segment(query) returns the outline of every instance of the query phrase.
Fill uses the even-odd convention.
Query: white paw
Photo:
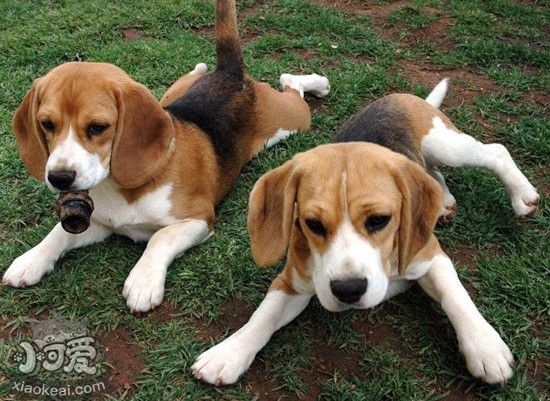
[[[250,353],[250,348],[244,342],[233,336],[201,354],[192,367],[192,372],[196,378],[203,381],[217,386],[233,384],[248,368],[254,359],[255,353]]]
[[[297,90],[302,98],[304,97],[304,89],[302,84],[300,81],[299,76],[297,76],[290,74],[282,74],[280,77],[280,84],[282,88],[289,87],[294,89]]]
[[[533,215],[536,211],[539,203],[540,197],[535,188],[528,182],[521,191],[517,191],[517,193],[512,195],[512,205],[517,216],[523,217]]]
[[[280,77],[280,81],[282,88],[289,87],[298,91],[303,98],[305,92],[311,93],[313,95],[321,98],[327,96],[330,91],[330,85],[327,78],[318,74],[302,75],[282,74]]]
[[[317,97],[321,98],[325,97],[329,94],[330,90],[330,84],[328,78],[315,74],[312,75],[316,76],[316,81],[312,87],[308,90],[306,91]]]
[[[319,97],[323,97],[327,96],[330,92],[330,84],[327,77],[323,77],[319,75],[315,74],[319,77],[319,81],[317,83],[317,88],[313,90],[308,91],[315,96]]]
[[[456,201],[453,203],[449,203],[449,205],[446,201],[440,212],[440,214],[438,218],[438,224],[440,224],[444,225],[449,224],[453,222],[456,216],[457,210],[457,206]]]
[[[159,271],[155,271],[154,266],[142,266],[145,264],[140,261],[132,270],[125,282],[123,291],[123,295],[127,301],[127,305],[132,312],[146,312],[160,305],[163,299],[164,289],[165,274]]]
[[[42,277],[53,270],[54,266],[54,261],[48,258],[37,250],[33,248],[14,260],[3,276],[3,284],[14,287],[24,287],[31,286],[39,282]]]
[[[460,349],[465,357],[468,369],[473,376],[491,384],[496,383],[505,383],[512,375],[513,356],[509,349],[496,331],[488,324],[484,324],[484,327],[471,332],[459,339]]]

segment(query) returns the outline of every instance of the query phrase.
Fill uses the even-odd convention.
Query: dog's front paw
[[[521,217],[525,217],[533,215],[536,211],[539,203],[540,197],[537,191],[530,183],[526,183],[523,189],[517,193],[512,195],[512,205],[515,212],[517,216]]]
[[[33,248],[14,260],[3,276],[2,284],[14,287],[24,287],[31,286],[38,283],[43,276],[53,270],[54,266],[54,261],[49,259],[38,251]]]
[[[512,375],[513,356],[508,347],[504,342],[496,331],[488,324],[481,328],[469,333],[459,340],[460,348],[465,357],[468,369],[473,376],[491,384],[496,383],[505,383]]]
[[[132,270],[125,282],[123,291],[123,295],[127,301],[128,306],[132,312],[146,312],[160,305],[163,299],[164,293],[164,288],[165,274],[156,270],[150,266],[145,266],[140,261]]]
[[[217,386],[233,384],[248,368],[254,359],[255,353],[251,353],[249,347],[241,340],[235,337],[229,337],[229,338],[201,354],[192,367],[193,374],[198,379]]]

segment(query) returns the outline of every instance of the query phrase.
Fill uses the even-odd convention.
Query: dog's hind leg
[[[503,145],[494,143],[490,144],[483,144],[472,137],[459,131],[449,122],[444,122],[439,116],[433,118],[432,127],[422,141],[422,152],[430,165],[445,165],[455,167],[468,166],[488,168],[496,174],[506,187],[510,195],[513,208],[517,216],[527,216],[535,213],[539,200],[539,195],[534,187],[518,168],[507,149]]]
[[[305,92],[310,92],[320,97],[328,95],[330,88],[327,78],[314,74],[301,76],[297,75],[283,74],[280,79],[283,91],[278,91],[265,83],[253,82],[256,98],[254,114],[258,117],[253,141],[251,146],[250,159],[262,150],[273,146],[295,133],[309,130],[311,123],[311,114],[308,104],[303,98]]]

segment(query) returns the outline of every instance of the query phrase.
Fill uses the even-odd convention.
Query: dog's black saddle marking
[[[249,79],[241,80],[224,71],[217,70],[198,79],[186,93],[165,108],[173,116],[183,121],[190,122],[196,125],[209,137],[218,158],[222,160],[233,160],[237,154],[236,143],[239,135],[249,124],[254,104],[254,94],[252,83]]]
[[[342,129],[333,138],[332,142],[369,142],[378,144],[396,152],[403,154],[411,160],[423,165],[424,163],[415,150],[415,146],[413,133],[408,121],[402,110],[393,103],[390,97],[385,97],[376,101],[349,119]]]

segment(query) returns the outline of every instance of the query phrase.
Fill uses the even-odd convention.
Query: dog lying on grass
[[[32,286],[53,269],[55,262],[67,251],[101,241],[114,233],[125,235],[137,241],[148,241],[145,251],[125,282],[123,292],[129,308],[136,312],[146,312],[162,303],[167,268],[174,258],[213,235],[215,205],[226,195],[238,177],[243,165],[263,149],[273,145],[293,132],[309,130],[311,120],[310,110],[303,98],[304,91],[322,97],[329,93],[328,79],[315,74],[299,76],[287,74],[281,76],[282,92],[251,79],[245,72],[237,28],[235,2],[218,0],[216,4],[216,35],[217,69],[209,74],[205,64],[199,64],[170,87],[159,103],[148,90],[114,65],[102,63],[66,63],[55,68],[45,76],[36,80],[14,116],[13,125],[21,158],[33,176],[45,181],[53,192],[89,191],[94,207],[89,228],[79,234],[67,233],[59,224],[36,246],[13,261],[3,276],[3,284],[15,287]]]
[[[248,226],[254,259],[260,265],[274,265],[287,253],[286,266],[271,285],[266,297],[247,323],[230,337],[200,355],[192,367],[195,377],[218,386],[234,383],[248,368],[258,352],[265,346],[274,332],[297,317],[315,294],[326,310],[337,312],[351,308],[362,309],[373,307],[408,288],[414,280],[435,300],[440,303],[455,329],[460,349],[472,375],[488,383],[503,383],[512,376],[513,355],[496,330],[482,317],[459,280],[451,261],[441,248],[433,232],[437,220],[450,221],[456,212],[456,203],[437,169],[437,165],[460,166],[482,166],[491,169],[505,184],[511,196],[513,208],[520,217],[535,212],[539,197],[536,190],[519,170],[503,145],[483,144],[458,130],[439,109],[449,84],[444,79],[425,100],[409,94],[389,95],[375,102],[353,117],[336,136],[333,144],[323,145],[297,155],[281,166],[267,173],[256,183],[250,196]]]

